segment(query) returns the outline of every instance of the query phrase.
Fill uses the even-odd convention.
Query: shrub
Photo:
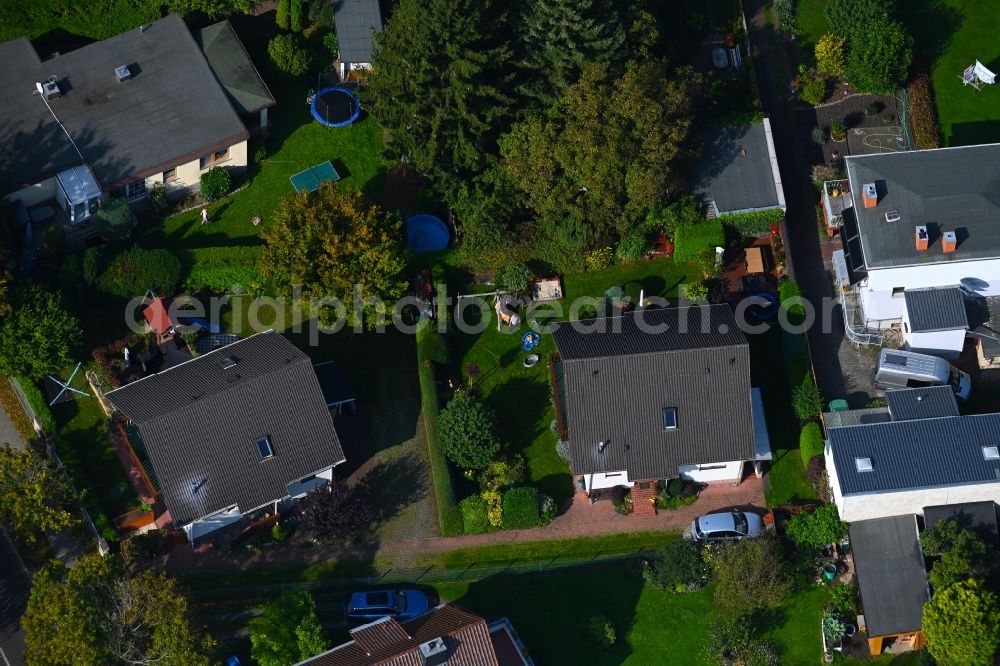
[[[518,295],[528,294],[533,274],[524,264],[518,263],[506,265],[498,274],[496,280],[496,284],[499,289],[503,291]]]
[[[215,201],[223,197],[228,194],[231,188],[231,178],[229,172],[224,168],[216,166],[211,168],[200,176],[201,195],[204,200],[209,201]]]
[[[616,641],[616,632],[614,627],[610,620],[604,615],[590,617],[588,635],[593,642],[600,647],[607,648],[613,646]]]
[[[539,493],[534,487],[519,487],[507,490],[503,495],[503,516],[502,525],[504,529],[526,529],[539,526],[541,522]]]
[[[819,77],[815,77],[808,80],[801,85],[798,92],[799,99],[812,107],[823,103],[826,98],[827,92],[827,82],[825,78]]]
[[[828,478],[826,473],[825,460],[823,456],[814,456],[806,466],[806,473],[808,478],[813,486],[820,494],[820,498],[827,498],[829,494]]]
[[[779,224],[784,217],[784,212],[780,209],[769,209],[742,213],[722,215],[718,218],[724,226],[734,230],[743,237],[752,237],[769,231],[771,225]]]
[[[715,248],[725,245],[725,234],[722,222],[718,217],[711,220],[707,220],[695,225],[679,227],[675,233],[675,247],[674,260],[680,262],[688,261],[700,263],[703,268],[708,268],[704,272],[709,275],[714,268],[715,254]]]
[[[650,249],[650,246],[644,233],[638,232],[633,232],[623,238],[618,244],[615,251],[615,257],[619,263],[628,263],[640,260],[646,256]]]
[[[657,206],[650,209],[643,227],[645,231],[654,232],[662,232],[668,235],[673,235],[681,227],[697,225],[704,221],[703,203],[697,196],[687,195],[665,206]]]
[[[84,283],[88,286],[92,286],[96,283],[99,272],[99,268],[100,256],[98,248],[94,247],[89,247],[84,250],[82,264],[82,276]]]
[[[819,71],[825,74],[833,76],[840,76],[844,74],[845,56],[845,38],[828,33],[819,39],[815,46],[814,53]]]
[[[272,539],[277,543],[280,543],[286,540],[288,536],[288,530],[282,526],[280,522],[275,522],[272,526],[270,531]]]
[[[702,583],[706,574],[706,568],[699,547],[696,543],[681,539],[675,539],[668,542],[657,551],[645,577],[648,582],[660,589],[671,593],[691,591]]]
[[[935,592],[931,601],[923,606],[923,626],[928,642],[928,651],[939,664],[988,665],[995,663],[994,658],[1000,639],[1000,607],[995,593],[985,587],[982,582],[969,580]]]
[[[473,495],[462,500],[459,505],[462,516],[464,533],[469,534],[481,534],[486,532],[489,527],[488,508],[487,502],[481,497],[477,495]]]
[[[588,271],[598,271],[609,267],[614,255],[614,250],[610,247],[601,247],[593,250],[587,254],[585,261],[585,266]]]
[[[276,67],[281,71],[294,76],[301,76],[308,71],[310,64],[310,56],[307,50],[303,47],[299,38],[293,34],[282,34],[271,39],[267,48],[269,56]]]
[[[833,166],[826,164],[817,164],[812,166],[811,175],[811,179],[813,183],[821,184],[826,181],[834,180],[837,176],[837,172]]]
[[[538,493],[540,517],[540,525],[544,526],[548,524],[556,517],[557,509],[558,508],[554,499],[548,495],[540,492]]]
[[[571,461],[571,447],[569,441],[557,440],[555,447],[557,455],[565,462],[570,465]]]
[[[330,52],[335,57],[339,54],[339,43],[335,32],[328,32],[323,38],[323,44]]]
[[[152,289],[160,295],[170,296],[175,293],[181,270],[181,262],[168,251],[163,249],[149,250],[135,247],[118,255],[109,265],[99,279],[99,288],[112,295],[127,299],[140,295],[148,289]]]
[[[833,585],[830,589],[832,606],[840,614],[850,617],[856,615],[858,610],[856,592],[854,584],[841,582]]]
[[[843,121],[839,119],[831,120],[830,129],[831,138],[836,141],[842,140],[846,134],[846,127]]]
[[[302,25],[303,11],[303,0],[290,0],[289,23],[289,28],[294,32],[301,32],[303,27]]]
[[[487,504],[487,515],[490,526],[496,528],[500,528],[503,524],[503,496],[499,491],[493,490],[481,492],[481,497]]]
[[[254,162],[259,164],[264,161],[267,157],[267,148],[262,145],[257,147],[254,153]]]
[[[100,206],[95,214],[96,225],[100,235],[107,240],[118,240],[128,237],[138,223],[129,203],[123,198],[115,196]]]
[[[317,1],[308,2],[308,22],[318,29],[333,29],[333,18],[332,3]]]
[[[56,430],[56,423],[44,394],[35,382],[29,379],[22,377],[18,377],[17,383],[35,416],[38,420],[44,432],[48,434],[54,434]]]
[[[628,298],[623,288],[618,285],[613,285],[607,289],[604,295],[606,307],[606,309],[612,310],[624,308],[627,304]]]
[[[822,456],[824,452],[824,440],[819,423],[811,422],[805,425],[800,434],[800,452],[804,469],[808,466],[813,457]]]
[[[148,190],[147,198],[155,210],[162,212],[166,210],[169,204],[168,197],[168,192],[166,186],[161,183],[157,183]]]
[[[499,490],[516,484],[524,478],[525,463],[524,458],[519,454],[513,454],[506,459],[491,461],[478,476],[477,480],[483,490]]]
[[[120,549],[123,558],[128,565],[153,559],[169,550],[169,543],[163,530],[153,530],[148,532],[133,535],[121,542]]]
[[[202,248],[192,248],[186,251],[190,258],[190,268],[184,281],[184,288],[189,292],[210,291],[214,293],[257,292],[262,281],[259,270],[261,246],[217,246]],[[241,288],[234,289],[237,284]]]
[[[910,104],[910,122],[917,149],[939,148],[941,144],[941,140],[933,94],[930,80],[927,72],[920,72],[910,83],[907,87]]]
[[[728,622],[720,620],[714,624],[705,644],[708,661],[729,666],[778,666],[781,662],[776,648],[772,643],[758,639],[747,622]]]
[[[465,391],[458,391],[440,413],[437,423],[438,438],[445,453],[457,466],[468,469],[481,469],[487,466],[496,456],[501,448],[495,434],[495,418],[492,410]]]
[[[840,520],[839,513],[836,506],[832,504],[825,504],[810,513],[802,513],[792,516],[786,524],[786,536],[799,547],[818,549],[823,548],[829,544],[837,542],[847,533],[847,524]]]
[[[844,622],[838,615],[829,613],[824,613],[821,624],[823,633],[827,643],[835,643],[843,638],[846,634],[846,628]]]
[[[702,280],[689,283],[683,283],[684,297],[690,301],[698,303],[707,301],[709,293],[708,287]]]
[[[872,102],[866,106],[865,111],[865,115],[871,117],[877,115],[880,109],[880,104],[876,102]]]
[[[822,411],[823,403],[823,399],[819,390],[811,376],[807,376],[802,383],[794,388],[792,397],[793,405],[793,409],[796,415],[800,420],[804,421],[818,417]]]
[[[826,139],[826,135],[823,129],[819,127],[816,127],[811,130],[810,137],[812,141],[816,144],[821,145],[825,143]]]
[[[277,5],[275,19],[276,25],[283,30],[287,30],[290,26],[289,16],[290,12],[290,0],[278,0]]]
[[[775,0],[774,7],[777,18],[781,26],[789,30],[794,26],[796,13],[795,0]]]

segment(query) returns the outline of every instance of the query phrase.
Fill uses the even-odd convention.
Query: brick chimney
[[[954,252],[957,248],[957,236],[955,231],[947,231],[942,234],[942,250],[947,253]]]
[[[928,249],[928,244],[929,240],[927,227],[923,225],[918,225],[915,229],[915,240],[916,250],[920,251],[924,251]]]
[[[862,192],[862,197],[864,205],[864,208],[872,208],[876,206],[878,202],[878,197],[875,183],[867,183],[863,185]]]

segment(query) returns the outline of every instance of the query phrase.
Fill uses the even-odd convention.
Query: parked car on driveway
[[[345,602],[344,617],[348,622],[361,623],[367,623],[387,617],[392,617],[402,622],[406,621],[427,611],[430,606],[429,600],[424,592],[416,589],[383,589],[369,591],[355,592],[349,595]]]
[[[715,541],[734,540],[761,536],[765,532],[763,520],[759,515],[740,511],[723,512],[708,514],[695,519],[691,525],[691,536],[694,541]]]

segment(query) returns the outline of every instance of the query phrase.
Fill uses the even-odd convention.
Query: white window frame
[[[131,203],[134,203],[142,200],[146,198],[148,194],[145,179],[139,179],[124,185],[123,192],[125,199]]]

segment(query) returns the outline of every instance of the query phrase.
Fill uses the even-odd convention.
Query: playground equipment
[[[46,378],[45,387],[50,395],[54,392],[55,396],[49,400],[49,406],[74,399],[74,394],[89,396],[88,392],[74,388],[71,385],[82,365],[78,362],[68,379],[64,382],[55,376],[50,374]]]
[[[343,86],[330,86],[322,89],[312,97],[310,104],[313,117],[322,124],[331,127],[341,127],[350,125],[358,119],[361,109],[360,101],[352,90]]]
[[[966,68],[961,76],[964,85],[971,85],[978,91],[984,85],[995,83],[996,74],[989,70],[977,60],[973,64]]]

